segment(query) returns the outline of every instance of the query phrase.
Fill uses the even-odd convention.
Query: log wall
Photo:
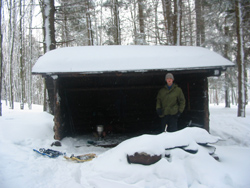
[[[55,134],[55,138],[59,140],[66,136],[76,135],[94,132],[97,125],[104,125],[107,130],[119,133],[135,132],[142,133],[157,133],[160,128],[160,118],[157,116],[155,108],[156,102],[156,96],[161,87],[166,83],[164,82],[166,72],[154,72],[142,73],[116,73],[93,75],[59,75],[57,80],[47,79],[46,83],[49,87],[50,102],[54,105],[54,117],[55,124],[54,128]],[[207,78],[212,72],[173,72],[175,79],[175,83],[182,89],[186,99],[186,106],[184,111],[179,120],[178,125],[179,129],[185,128],[187,125],[192,126],[196,126],[204,128],[209,131],[208,87],[207,82]]]

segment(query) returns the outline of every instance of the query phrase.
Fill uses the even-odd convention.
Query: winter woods
[[[32,103],[41,104],[46,100],[46,91],[42,78],[38,76],[31,76],[31,68],[39,57],[48,51],[57,48],[71,46],[102,45],[168,45],[201,46],[217,52],[235,63],[235,68],[230,68],[221,78],[209,78],[210,103],[224,102],[228,108],[232,104],[238,104],[238,116],[245,117],[245,106],[248,101],[249,74],[250,38],[250,2],[246,0],[185,0],[95,0],[7,0],[1,2],[1,46],[0,61],[1,75],[0,99],[5,100],[10,108],[14,108],[14,101],[20,102],[23,109],[23,103],[28,103],[30,109]]]

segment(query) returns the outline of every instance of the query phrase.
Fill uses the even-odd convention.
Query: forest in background
[[[50,50],[63,47],[76,46],[107,45],[160,45],[183,46],[199,46],[207,48],[216,52],[235,63],[235,67],[228,69],[220,78],[209,78],[209,92],[210,103],[225,103],[227,108],[232,104],[238,105],[238,116],[245,117],[245,106],[248,102],[249,77],[250,37],[250,0],[244,0],[54,0],[1,0],[1,15],[0,24],[1,28],[0,65],[1,71],[0,76],[0,99],[6,101],[6,105],[13,109],[15,101],[20,103],[20,109],[24,108],[25,102],[31,110],[33,104],[43,104],[46,111],[46,90],[43,77],[30,74],[32,67],[40,56]]]

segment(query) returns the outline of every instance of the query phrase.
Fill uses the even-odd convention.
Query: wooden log
[[[129,164],[133,163],[135,164],[150,165],[155,163],[159,161],[162,157],[161,155],[154,155],[152,156],[144,152],[139,153],[137,152],[135,153],[133,154],[135,155],[127,155],[127,160]]]
[[[61,128],[62,130],[61,125],[61,121],[60,104],[60,100],[58,86],[58,79],[55,79],[53,80],[54,84],[54,129],[53,127],[54,133],[54,139],[59,140],[61,140],[63,138]]]
[[[204,96],[205,94],[204,99],[204,129],[208,131],[209,133],[209,100],[208,95],[209,97],[208,92],[208,80],[209,79],[205,78],[204,85]]]

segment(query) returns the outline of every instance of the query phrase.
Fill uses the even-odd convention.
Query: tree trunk
[[[55,34],[54,21],[54,12],[55,14],[54,0],[41,0],[40,3],[41,8],[42,12],[43,22],[44,43],[44,53],[45,53],[56,48]],[[47,106],[47,99],[46,95],[47,91],[46,90],[46,85],[44,88],[44,111],[48,111]]]
[[[203,0],[195,0],[195,4],[196,20],[196,45],[198,46],[202,46],[204,44],[205,40],[205,31],[204,20],[202,12],[202,8]]]
[[[174,3],[174,18],[173,33],[174,41],[174,45],[179,46],[181,45],[181,11],[182,13],[181,8],[182,1],[180,0],[175,0]]]
[[[92,26],[91,21],[90,13],[88,12],[90,12],[89,7],[89,0],[87,0],[86,2],[86,6],[85,4],[87,10],[86,13],[86,21],[87,25],[88,37],[88,45],[90,46],[94,45],[93,38]]]
[[[236,99],[236,95],[234,90],[232,86],[231,91],[231,97],[232,105],[235,105],[235,101],[238,101]]]
[[[99,29],[99,36],[100,40],[99,41],[99,45],[102,45],[103,41],[103,35],[102,37],[103,33],[103,29],[101,26]],[[102,27],[103,25],[103,6],[101,6],[100,13],[101,14],[100,17],[100,23]],[[104,1],[100,0],[101,5],[104,3],[102,2]]]
[[[200,27],[201,31],[200,32],[201,46],[203,46],[204,48],[205,44],[205,22],[203,14],[204,15],[203,13],[204,9],[204,2],[203,4],[204,0],[201,0],[201,10],[202,16],[200,18],[200,25],[201,23]]]
[[[145,37],[145,31],[144,16],[144,6],[145,6],[144,2],[145,4],[144,0],[138,0],[138,11],[139,15],[138,13],[139,17],[139,31],[140,29],[139,38],[139,44],[142,45],[146,44]]]
[[[158,24],[158,13],[157,15],[158,11],[158,2],[159,4],[158,0],[156,0],[154,3],[154,7],[155,21],[155,44],[158,45],[158,41],[160,45],[161,44],[160,35]]]
[[[32,104],[33,100],[32,93],[33,95],[32,91],[33,87],[32,89],[32,55],[33,57],[32,48],[33,50],[32,45],[32,21],[33,5],[33,0],[31,0],[30,3],[30,11],[29,26],[30,30],[29,28],[29,48],[30,52],[29,57],[30,55],[29,62],[29,71],[28,92],[29,90],[28,97],[28,107],[31,111],[32,108]]]
[[[2,59],[3,59],[2,56],[3,55],[2,50],[2,30],[1,26],[2,22],[1,20],[2,16],[0,16],[0,116],[2,116],[2,101],[1,103],[2,99],[2,79],[3,81],[2,74],[2,64],[3,66]],[[0,0],[0,15],[2,15],[2,0]]]
[[[190,46],[194,45],[193,44],[193,36],[192,38],[193,34],[193,30],[192,17],[192,12],[190,2],[190,0],[188,0],[188,21],[190,26],[189,26],[190,40]]]
[[[246,102],[245,95],[245,70],[244,59],[243,42],[243,38],[242,21],[241,2],[241,0],[236,0],[235,3],[236,24],[237,42],[237,56],[238,74],[238,117],[245,117],[245,106]]]
[[[13,76],[13,63],[14,49],[14,45],[15,39],[14,41],[15,36],[16,24],[16,11],[15,4],[16,4],[15,0],[13,2],[14,6],[12,6],[12,0],[10,0],[10,12],[9,16],[10,22],[9,20],[10,30],[10,54],[9,71],[9,77],[10,93],[9,91],[10,97],[9,108],[12,109],[14,109],[14,93],[13,89],[14,85]]]
[[[229,81],[228,74],[229,73],[225,72],[225,106],[226,108],[230,108],[230,102],[229,87]]]
[[[20,69],[20,76],[21,86],[20,109],[23,110],[24,108],[24,103],[25,91],[24,87],[25,89],[24,82],[25,84],[25,79],[23,71],[24,71],[23,58],[23,40],[22,23],[22,0],[19,0],[19,14],[20,18],[19,23],[19,40],[20,44],[19,49],[19,53]]]
[[[248,43],[250,40],[250,32],[249,28],[250,22],[250,1],[242,1],[244,2],[243,7],[244,5],[243,23],[243,26],[246,26],[244,32],[244,39],[245,43]],[[248,60],[250,56],[250,50],[249,46],[245,45],[244,48],[244,61],[247,62],[243,65],[245,65],[245,91],[246,105],[248,105],[249,94],[248,90],[249,92],[248,82],[249,84],[248,75],[247,66],[250,66],[250,64],[247,65]]]
[[[172,16],[173,18],[172,9],[172,5],[171,0],[162,0],[163,13],[164,19],[164,25],[166,36],[166,44],[173,44],[172,39],[172,33],[171,35],[173,22],[172,20],[173,20]]]
[[[114,26],[115,30],[114,37],[114,44],[117,45],[121,45],[121,38],[120,25],[119,10],[118,4],[118,0],[113,0],[114,16]]]
[[[44,42],[44,53],[45,53],[56,48],[55,34],[54,19],[55,9],[54,4],[54,0],[42,0],[42,3],[40,0],[40,5],[42,10],[43,24]]]
[[[230,108],[230,102],[229,87],[229,76],[227,70],[225,73],[225,106],[226,108]],[[228,59],[229,59],[228,55],[229,51],[229,46],[228,42],[226,42],[224,46],[224,57]],[[229,33],[229,27],[227,26],[224,27],[225,35],[228,39]],[[225,21],[225,26],[226,24],[226,19]],[[225,40],[227,41],[229,40]]]
[[[69,36],[68,32],[68,28],[67,24],[68,20],[67,21],[67,16],[65,13],[64,18],[64,25],[63,23],[64,28],[63,31],[64,29],[63,36],[63,41],[65,41],[65,44],[64,44],[67,48],[69,46],[68,43],[69,39],[68,35]]]
[[[138,43],[137,29],[136,20],[136,4],[135,0],[133,0],[132,5],[133,3],[133,8],[131,5],[130,7],[130,11],[131,17],[133,28],[133,38],[134,38],[133,40],[135,45],[139,44]]]

